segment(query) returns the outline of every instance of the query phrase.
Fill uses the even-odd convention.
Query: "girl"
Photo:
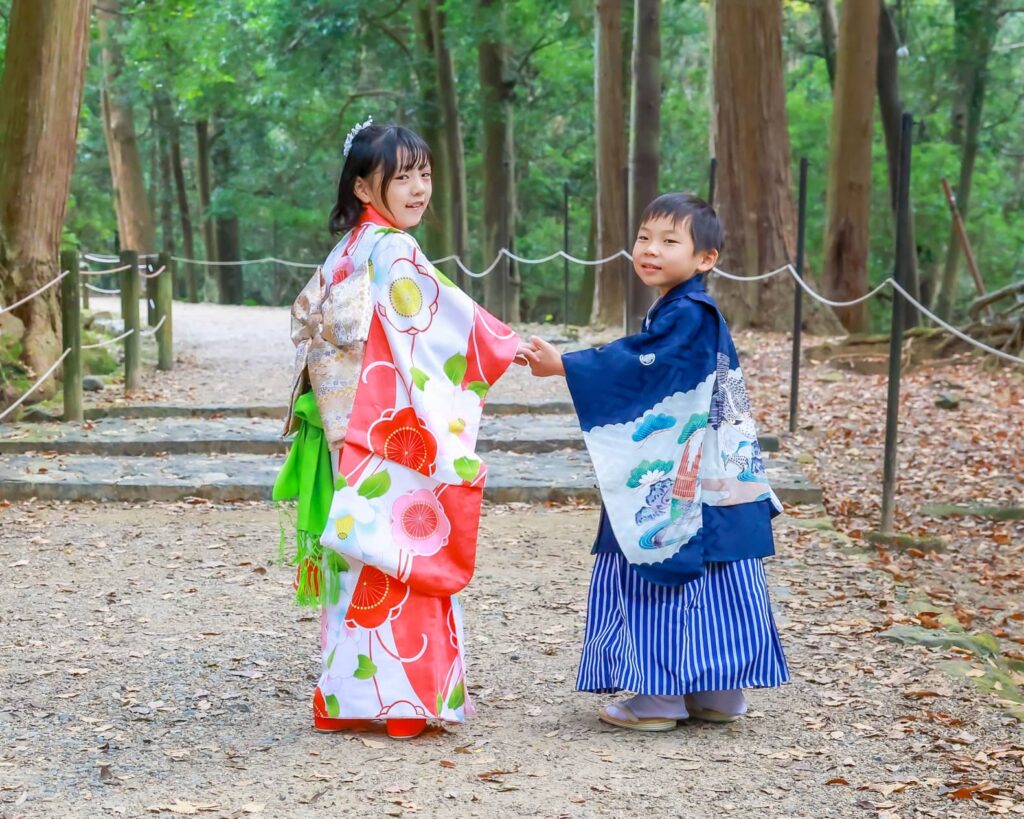
[[[314,727],[323,732],[365,727],[373,720],[385,720],[389,736],[412,738],[422,732],[428,718],[460,722],[472,709],[465,689],[462,618],[455,594],[468,584],[474,569],[478,523],[486,468],[474,451],[485,394],[519,354],[519,338],[434,269],[408,231],[420,223],[431,196],[431,152],[422,138],[402,126],[373,126],[372,118],[349,133],[330,229],[342,237],[293,307],[293,339],[298,347],[293,403],[298,432],[274,498],[299,497],[298,598],[322,606],[322,673],[313,697]]]

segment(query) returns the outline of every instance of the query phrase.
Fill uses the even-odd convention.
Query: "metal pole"
[[[632,266],[627,258],[624,267],[624,285],[625,289],[624,312],[624,328],[627,335],[637,332],[635,316],[636,298],[634,283],[632,279],[633,271]],[[623,215],[624,234],[623,239],[623,249],[627,249],[628,242],[631,231],[628,202],[630,189],[629,168],[625,167],[623,171],[623,176],[625,199],[625,205]]]
[[[789,432],[796,433],[799,411],[799,391],[801,350],[803,288],[795,282],[793,318],[793,329],[789,418]],[[800,159],[798,206],[798,230],[795,266],[797,276],[802,280],[804,271],[808,161],[805,157]]]
[[[717,167],[718,163],[716,158],[711,158],[709,168],[708,202],[713,208],[716,190],[716,185]]]
[[[120,273],[122,315],[125,332],[134,331],[124,339],[125,391],[127,393],[140,387],[140,355],[141,347],[139,309],[139,299],[140,291],[138,267],[138,253],[132,250],[122,250],[120,254],[120,265],[127,268]]]
[[[883,533],[892,533],[895,507],[894,495],[897,476],[897,448],[902,347],[904,324],[905,304],[901,293],[893,292],[887,405],[881,516],[880,528]],[[894,278],[901,286],[905,286],[908,278],[907,262],[908,256],[906,244],[909,239],[908,227],[910,223],[909,198],[911,167],[913,116],[909,113],[903,113],[901,122],[900,157],[897,196],[897,207],[895,261]]]
[[[79,258],[76,250],[61,251],[60,257],[61,269],[69,272],[61,282],[61,305],[63,350],[72,350],[64,361],[63,372],[64,421],[83,421],[82,366],[81,349],[81,314],[80,291]]]
[[[568,257],[569,251],[569,232],[570,228],[569,201],[569,182],[565,181],[563,185],[563,251]],[[567,329],[569,322],[569,262],[568,258],[563,258],[563,324]]]

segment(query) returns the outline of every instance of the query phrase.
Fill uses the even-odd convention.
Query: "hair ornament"
[[[344,145],[343,156],[347,158],[352,146],[353,141],[360,131],[369,126],[373,123],[373,117],[369,116],[365,122],[355,125],[347,136]]]

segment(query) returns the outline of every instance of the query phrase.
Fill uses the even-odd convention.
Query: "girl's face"
[[[384,200],[382,188],[382,169],[378,168],[372,172],[368,178],[356,177],[355,192],[360,201],[373,207],[396,227],[402,230],[408,230],[419,224],[431,197],[432,191],[431,169],[429,165],[425,164],[415,168],[404,168],[405,162],[400,162],[399,169],[392,178],[387,191],[387,201]]]

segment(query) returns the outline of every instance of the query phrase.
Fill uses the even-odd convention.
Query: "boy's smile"
[[[667,215],[649,220],[639,228],[633,251],[633,262],[635,271],[644,284],[657,288],[662,296],[674,287],[700,273],[706,272],[714,266],[718,258],[717,250],[695,251],[688,218],[678,222]]]

